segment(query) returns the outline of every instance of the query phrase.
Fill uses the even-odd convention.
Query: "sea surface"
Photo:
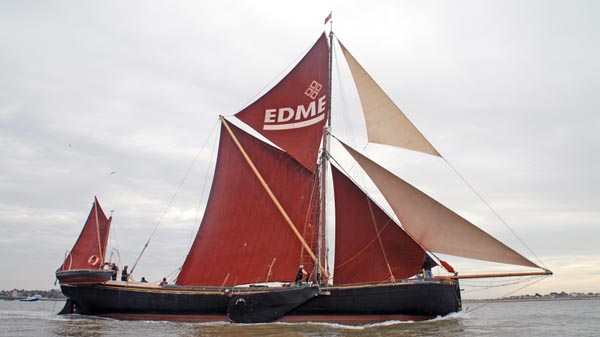
[[[177,336],[185,337],[200,336],[320,336],[452,336],[525,336],[529,337],[600,336],[600,300],[577,300],[518,302],[465,303],[466,310],[460,313],[426,322],[410,323],[393,321],[359,327],[330,324],[302,324],[280,323],[246,325],[226,323],[186,323],[139,321],[122,321],[74,315],[56,316],[65,302],[59,301],[24,302],[0,300],[0,336],[44,336],[81,336],[85,337],[114,336],[124,337]]]

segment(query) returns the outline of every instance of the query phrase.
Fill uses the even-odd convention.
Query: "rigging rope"
[[[283,78],[282,74],[288,74],[290,69],[294,66],[298,64],[298,63],[307,53],[312,47],[312,45],[307,48],[283,69],[280,72],[280,73],[273,78],[260,90],[251,98],[244,104],[238,109],[236,111],[238,112],[244,109],[254,102],[260,97],[267,93],[266,92],[273,87],[273,83],[277,82]]]
[[[546,276],[540,278],[536,280],[535,279],[531,282],[524,285],[524,286],[507,293],[499,297],[505,297],[515,293],[516,292],[528,287],[543,280],[550,276]],[[490,301],[485,303],[484,303],[468,311],[470,312],[481,309],[481,308],[495,302]]]
[[[200,201],[198,205],[190,238],[187,251],[190,249],[193,243],[194,235],[196,232],[196,223],[199,226],[198,220],[201,209],[202,203],[205,197],[207,183],[210,179],[209,178],[210,173],[214,171],[209,168],[213,168],[213,162],[215,151],[217,147],[213,142],[211,154],[208,166],[204,180],[202,191],[200,195],[201,196]],[[207,138],[207,142],[209,138],[210,139],[217,126],[220,123],[216,122],[213,126]]]
[[[543,269],[548,269],[541,259],[536,255],[533,251],[516,232],[500,215],[483,197],[458,171],[444,156],[441,157],[454,172],[467,186],[484,204],[494,215],[516,238],[528,251],[537,261],[541,265]],[[333,135],[330,135],[335,139],[341,142],[338,138]],[[353,166],[357,163],[353,163]],[[339,163],[335,162],[339,165]],[[366,153],[366,146],[365,151]]]
[[[382,211],[386,214],[391,221],[402,229],[406,235],[407,235],[418,245],[426,252],[430,255],[434,257],[439,261],[441,260],[425,247],[414,237],[407,231],[405,231],[402,225],[397,218],[370,196],[370,194],[360,186],[340,164],[334,157],[330,157],[330,160],[333,161],[346,176],[349,179],[354,183],[356,187],[360,189],[368,198],[368,199]],[[340,142],[342,142],[333,135],[331,136]],[[441,267],[445,269],[441,264],[437,264]],[[352,166],[356,165],[355,161]]]
[[[143,254],[147,248],[151,240],[155,234],[158,228],[165,216],[174,200],[178,194],[181,188],[187,179],[191,171],[203,150],[208,141],[209,137],[207,137],[204,143],[201,148],[197,153],[191,164],[177,188],[175,192],[169,201],[157,224],[155,226],[149,238],[145,244],[143,248],[132,267],[129,274],[133,274],[134,271]]]
[[[524,241],[500,215],[483,197],[458,171],[444,156],[443,159],[448,165],[455,173],[471,190],[486,206],[497,218],[501,222],[519,241],[529,252],[533,256],[537,259],[538,263],[543,266],[544,269],[548,269],[542,261]]]
[[[115,250],[116,251],[118,255],[118,247],[119,247],[117,234],[116,227],[111,222],[111,228],[109,232],[109,236],[111,237],[110,242],[110,246],[107,246],[106,250],[106,254],[109,250],[111,251],[111,255],[109,256],[108,261],[110,261],[114,262],[112,258],[114,254]],[[111,210],[110,216],[112,217],[114,210]],[[120,264],[120,254],[119,257],[119,261],[118,261]]]

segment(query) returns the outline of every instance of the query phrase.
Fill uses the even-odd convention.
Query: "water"
[[[64,302],[36,302],[0,301],[0,336],[25,337],[69,336],[96,337],[104,336],[135,337],[167,336],[182,337],[209,336],[332,336],[338,337],[349,336],[444,336],[448,337],[467,336],[500,336],[504,337],[521,336],[533,337],[600,336],[600,300],[570,300],[565,301],[514,302],[506,303],[474,303],[466,304],[467,311],[431,321],[415,323],[388,322],[360,327],[354,327],[331,324],[301,324],[279,323],[244,325],[224,323],[179,323],[167,322],[123,321],[95,318],[75,315],[61,316],[54,315],[62,308]]]

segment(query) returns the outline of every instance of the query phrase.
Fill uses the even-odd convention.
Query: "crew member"
[[[130,275],[128,273],[128,266],[124,266],[124,267],[121,274],[121,281],[128,281],[128,279]]]
[[[301,285],[302,283],[302,279],[305,275],[309,274],[304,270],[303,265],[300,265],[298,269],[297,276],[296,274],[295,282],[297,285]]]

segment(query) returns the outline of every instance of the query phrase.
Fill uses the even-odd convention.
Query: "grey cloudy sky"
[[[600,151],[600,78],[600,5],[597,1],[330,1],[219,1],[213,2],[150,1],[3,1],[0,6],[0,265],[8,271],[0,281],[0,289],[53,287],[54,272],[78,236],[95,194],[107,212],[116,210],[111,246],[118,249],[120,263],[132,265],[197,153],[199,158],[154,237],[135,274],[156,280],[174,271],[183,261],[207,192],[205,184],[219,114],[233,115],[305,52],[323,30],[323,20],[333,8],[336,35],[453,166],[473,185],[556,275],[523,291],[600,291],[600,196],[600,163],[596,156]],[[385,156],[384,165],[529,257],[533,257],[477,199],[443,161],[410,153],[390,154],[389,149],[370,145],[369,152]],[[347,104],[340,101],[341,88],[335,83],[336,108],[352,113],[357,99],[343,89]],[[476,263],[448,258],[466,272],[486,268]]]

